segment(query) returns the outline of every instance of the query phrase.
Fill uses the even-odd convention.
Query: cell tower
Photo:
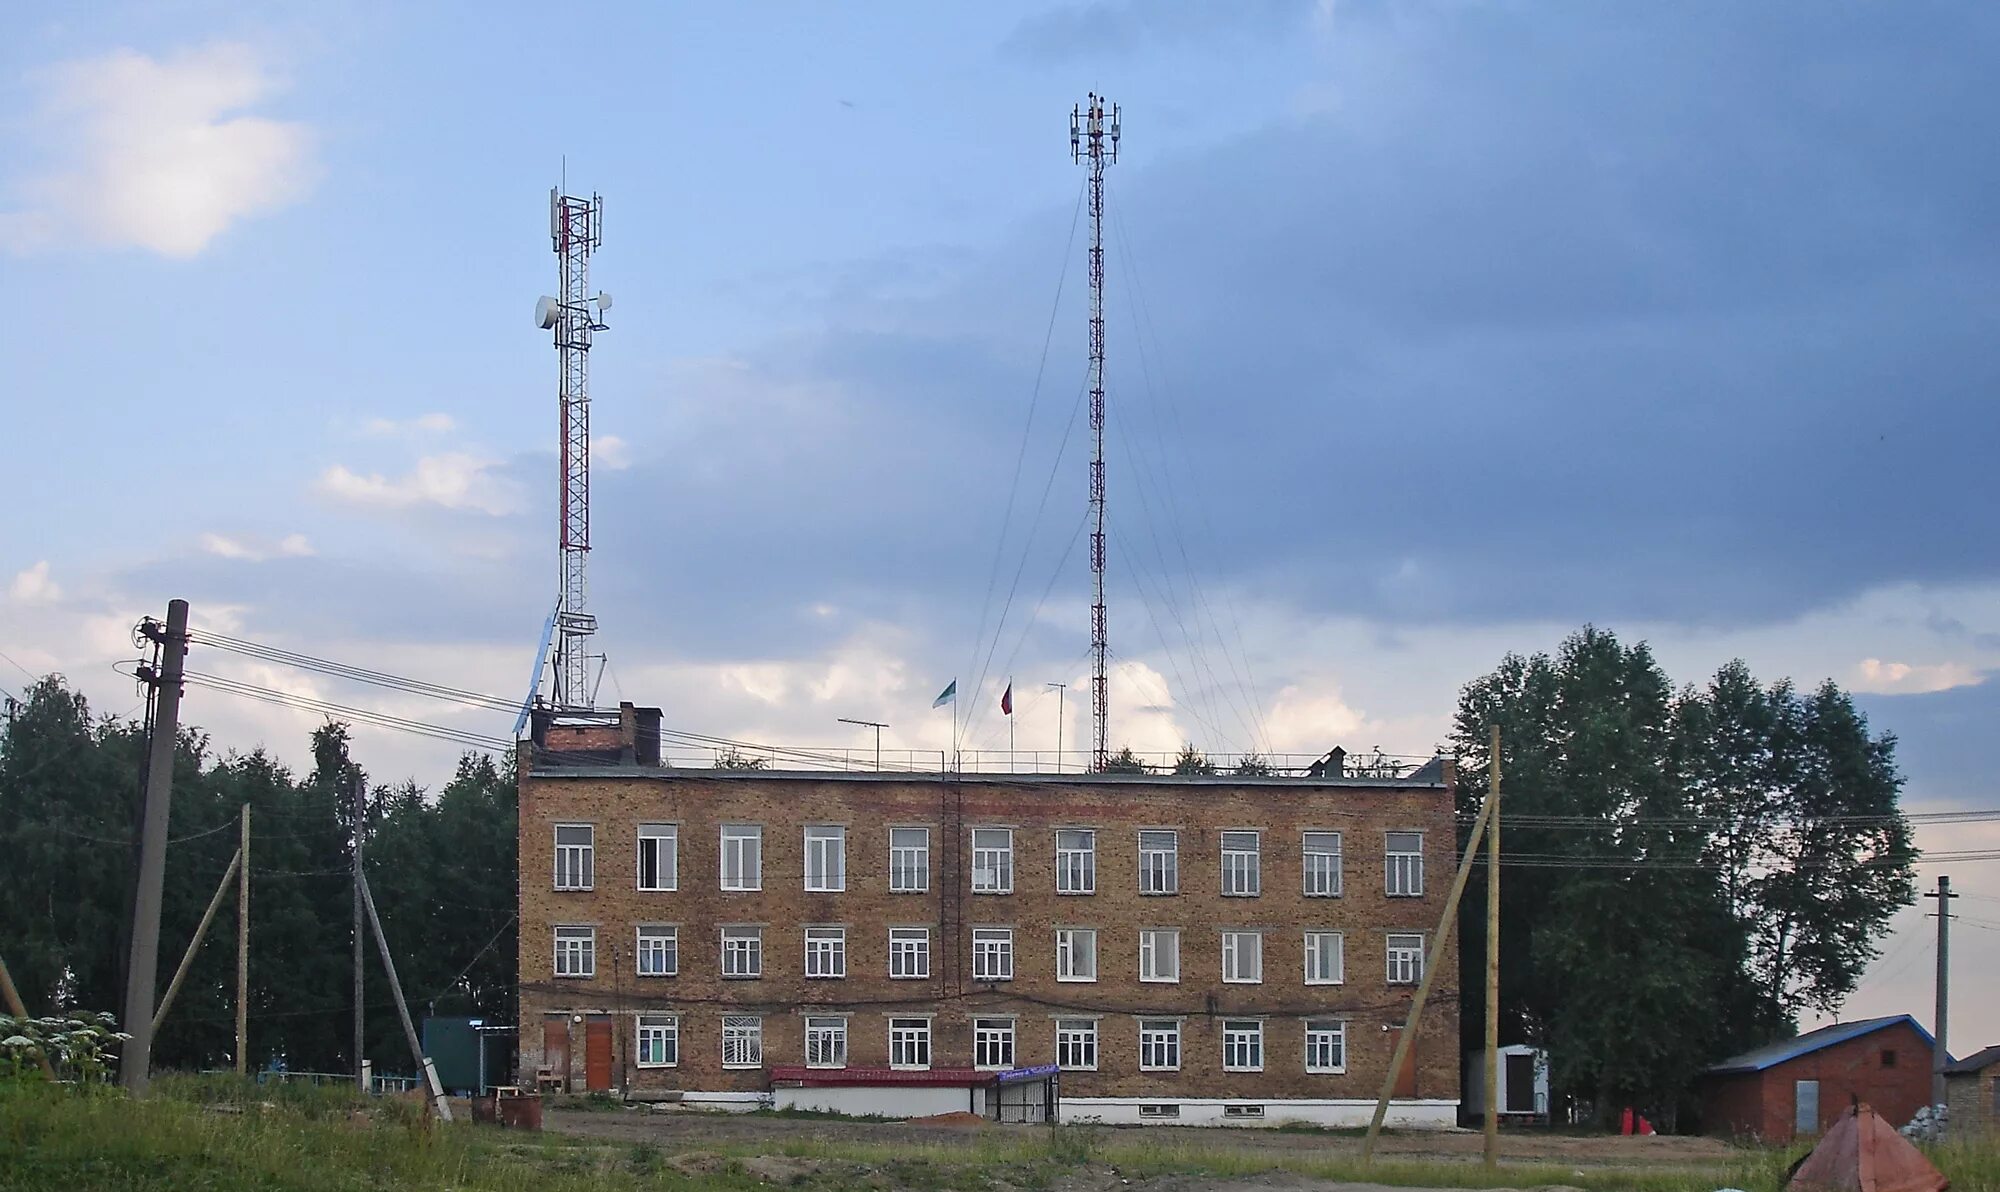
[[[1105,478],[1104,445],[1105,400],[1104,377],[1105,324],[1103,314],[1104,264],[1103,231],[1105,165],[1116,162],[1121,132],[1119,107],[1092,92],[1085,107],[1072,107],[1071,138],[1073,162],[1088,162],[1092,238],[1089,251],[1090,314],[1089,319],[1089,349],[1090,423],[1095,443],[1089,478],[1093,586],[1092,629],[1093,770],[1103,771],[1108,761],[1107,617],[1105,599]]]
[[[587,561],[590,548],[590,411],[588,389],[588,359],[594,333],[607,329],[603,314],[612,306],[610,295],[589,292],[588,269],[591,254],[601,243],[603,204],[598,194],[586,199],[550,191],[550,231],[559,266],[559,294],[538,300],[535,317],[540,328],[552,330],[559,358],[561,504],[559,533],[560,555],[559,590],[551,627],[553,653],[547,703],[560,711],[590,710],[596,693],[591,668],[590,640],[596,628],[595,616],[588,612]]]

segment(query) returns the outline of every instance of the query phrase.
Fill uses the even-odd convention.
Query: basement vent
[[[1176,1104],[1139,1104],[1138,1113],[1141,1118],[1178,1118],[1180,1114],[1180,1106]]]
[[[1261,1104],[1233,1104],[1224,1106],[1224,1118],[1263,1118],[1265,1114],[1265,1106]]]

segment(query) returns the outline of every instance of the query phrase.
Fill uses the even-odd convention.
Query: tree
[[[1142,774],[1151,772],[1151,767],[1137,757],[1129,745],[1123,747],[1116,753],[1107,758],[1101,770],[1104,773]]]
[[[1180,752],[1173,768],[1173,773],[1181,775],[1211,775],[1216,773],[1216,767],[1189,741]]]
[[[1233,774],[1240,776],[1263,776],[1272,774],[1272,767],[1264,756],[1256,752],[1242,755],[1232,770]]]

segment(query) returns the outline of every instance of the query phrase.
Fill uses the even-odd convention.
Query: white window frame
[[[645,925],[636,928],[636,944],[634,968],[635,975],[640,978],[662,978],[678,976],[678,932],[675,926]],[[647,971],[648,954],[658,954],[663,962],[656,971]]]
[[[552,837],[554,849],[552,878],[553,888],[559,891],[589,891],[594,889],[594,824],[572,822],[554,823]],[[585,838],[581,843],[575,842],[563,843],[564,832],[584,832]]]
[[[720,826],[718,880],[720,889],[729,892],[758,891],[762,889],[762,824],[728,823]]]
[[[932,1019],[928,1016],[901,1016],[888,1018],[888,1029],[890,1068],[900,1070],[928,1070],[932,1064]],[[915,1058],[905,1049],[921,1047],[921,1059]]]
[[[804,867],[805,890],[809,892],[844,892],[846,888],[845,827],[840,825],[808,825],[803,829]]]
[[[1098,979],[1098,934],[1095,928],[1061,928],[1056,932],[1057,981],[1067,983],[1095,983]]]
[[[1262,982],[1262,932],[1253,930],[1227,930],[1222,933],[1222,979],[1224,983],[1241,984],[1258,984]]]
[[[844,1015],[812,1015],[805,1018],[805,1058],[807,1067],[813,1069],[842,1069],[848,1066],[849,1045],[848,1018]]]
[[[1344,983],[1344,935],[1341,931],[1309,930],[1304,933],[1304,983],[1308,985],[1339,985]],[[1326,963],[1329,950],[1331,954],[1331,965]]]
[[[1056,1046],[1055,1052],[1058,1068],[1065,1071],[1096,1071],[1098,1067],[1099,1043],[1099,1024],[1096,1018],[1060,1018],[1055,1021]]]
[[[1385,877],[1385,894],[1390,897],[1421,897],[1424,893],[1424,833],[1420,830],[1397,830],[1384,833]],[[1416,838],[1416,851],[1394,850],[1390,847],[1398,836],[1411,836]]]
[[[805,977],[812,980],[846,978],[847,972],[846,927],[821,925],[805,927]]]
[[[1091,895],[1096,893],[1096,833],[1095,829],[1065,828],[1055,832],[1056,888],[1059,895]]]
[[[724,926],[720,928],[721,950],[721,975],[726,980],[741,980],[760,979],[763,975],[763,929],[759,926]]]
[[[903,826],[890,828],[890,889],[892,893],[926,893],[929,889],[930,828],[920,826]],[[921,833],[921,844],[897,844],[898,833]],[[914,880],[908,880],[913,873]]]
[[[1154,896],[1174,895],[1180,892],[1178,861],[1178,829],[1142,829],[1139,833],[1139,886],[1141,895]],[[1166,837],[1165,848],[1160,847],[1159,837]],[[1148,837],[1155,838],[1149,847]]]
[[[890,978],[898,980],[911,980],[928,979],[930,975],[931,933],[929,927],[893,927],[889,931]]]
[[[1302,839],[1302,869],[1303,893],[1308,897],[1342,897],[1344,878],[1343,839],[1339,831],[1315,829],[1304,831]],[[1317,848],[1314,844],[1314,837],[1323,838]],[[1331,839],[1329,848],[1326,837]]]
[[[972,1023],[973,1029],[975,1069],[985,1071],[1008,1071],[1015,1066],[1017,1034],[1017,1022],[1015,1018],[975,1017]]]
[[[1222,1023],[1223,1065],[1225,1072],[1262,1072],[1265,1066],[1265,1023],[1258,1019],[1231,1020],[1225,1019]]]
[[[726,1069],[750,1069],[763,1067],[763,1017],[751,1015],[725,1015],[722,1019],[721,1039],[722,1067]]]
[[[1178,983],[1180,979],[1180,930],[1176,928],[1147,928],[1139,932],[1139,978],[1142,983]]]
[[[1013,830],[1009,828],[972,828],[971,832],[972,848],[972,893],[978,894],[1006,895],[1014,892],[1014,863]],[[989,843],[981,844],[982,837],[986,837]],[[1005,843],[991,843],[997,839]]]
[[[1345,1058],[1347,1054],[1346,1021],[1338,1019],[1307,1019],[1305,1025],[1305,1071],[1314,1074],[1342,1074],[1346,1072]],[[1337,1054],[1337,1062],[1329,1062],[1328,1049]]]
[[[1139,1023],[1139,1067],[1141,1071],[1178,1071],[1182,1068],[1183,1020],[1172,1018],[1140,1018]],[[1171,1051],[1171,1062],[1161,1062],[1167,1051]]]
[[[565,979],[591,979],[595,977],[595,957],[596,927],[583,925],[555,925],[552,932],[553,952],[553,976]]]
[[[1394,933],[1387,936],[1385,946],[1387,984],[1393,985],[1415,985],[1421,981],[1425,962],[1425,936],[1415,933]]]
[[[1012,981],[1015,975],[1014,929],[1008,928],[982,927],[973,929],[972,949],[973,955],[973,978],[977,981]]]
[[[642,1014],[635,1017],[634,1066],[641,1068],[669,1068],[678,1066],[679,1048],[679,1016],[672,1014]],[[665,1058],[648,1059],[649,1044],[657,1045]]]
[[[1257,897],[1261,895],[1261,831],[1253,829],[1232,829],[1221,832],[1220,871],[1221,894],[1226,897]],[[1249,848],[1242,847],[1245,836],[1249,841]]]
[[[646,892],[672,892],[678,889],[678,823],[641,823],[637,830],[635,866],[635,889]],[[652,845],[655,885],[645,885],[648,845]]]

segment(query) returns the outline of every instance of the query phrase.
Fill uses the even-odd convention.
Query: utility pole
[[[846,718],[837,718],[837,722],[864,727],[871,727],[875,734],[875,769],[880,772],[881,766],[881,730],[889,726],[885,723]]]
[[[1104,444],[1105,402],[1104,373],[1105,324],[1103,313],[1104,267],[1103,230],[1105,165],[1116,162],[1121,133],[1120,109],[1092,91],[1085,107],[1073,107],[1071,126],[1072,161],[1088,161],[1092,237],[1089,252],[1089,283],[1090,289],[1089,348],[1090,421],[1095,443],[1089,478],[1089,515],[1092,522],[1091,561],[1093,577],[1092,629],[1093,771],[1102,772],[1108,759],[1107,616],[1105,598],[1105,479]]]
[[[1938,930],[1936,950],[1935,1019],[1931,1103],[1935,1107],[1946,1103],[1945,1069],[1949,1061],[1947,1040],[1948,1012],[1949,938],[1950,901],[1959,896],[1951,892],[1949,876],[1939,875],[1936,892],[1926,892],[1925,897],[1938,899]]]
[[[1045,684],[1045,688],[1054,688],[1058,690],[1058,723],[1056,757],[1056,771],[1060,773],[1063,768],[1062,751],[1063,731],[1065,715],[1065,709],[1066,683],[1050,682]]]
[[[247,1076],[247,1018],[250,873],[250,804],[246,803],[241,807],[238,887],[237,983],[235,1034],[235,1069],[239,1076]]]
[[[1498,1065],[1500,955],[1499,944],[1500,919],[1501,739],[1499,725],[1491,727],[1489,754],[1489,802],[1491,811],[1487,839],[1488,850],[1486,926],[1486,978],[1484,1088],[1485,1105],[1483,1163],[1488,1170],[1496,1168],[1500,1085]]]
[[[353,1003],[353,1034],[355,1073],[360,1090],[364,1095],[368,1092],[365,1049],[364,959],[363,842],[365,832],[366,800],[365,778],[358,773],[354,776],[352,795],[352,841],[351,845],[353,920],[352,963]]]
[[[154,686],[155,696],[141,825],[140,861],[135,889],[122,1029],[132,1036],[121,1049],[120,1082],[134,1096],[144,1095],[148,1086],[164,871],[173,771],[178,735],[178,715],[187,639],[188,602],[177,599],[170,601],[165,627],[147,617],[140,631],[160,647],[161,666],[157,676],[143,669],[140,676]]]
[[[406,1040],[427,1087],[427,1094],[441,1120],[449,1124],[453,1118],[431,1059],[423,1053],[422,1046],[410,1016],[388,942],[383,931],[371,891],[364,877],[360,887],[368,920],[374,934]]]

